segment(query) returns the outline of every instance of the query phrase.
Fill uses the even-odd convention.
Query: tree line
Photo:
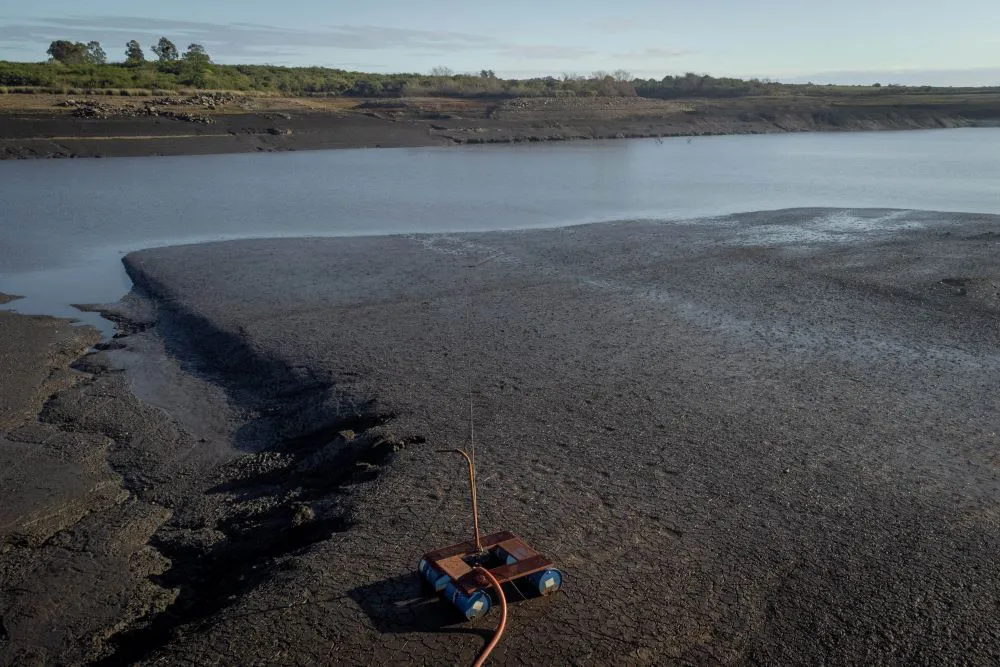
[[[53,61],[68,65],[90,64],[101,65],[108,63],[107,55],[99,41],[93,41],[86,43],[63,40],[54,40],[48,48],[47,53]],[[161,37],[157,44],[151,48],[156,55],[159,63],[164,65],[181,61],[210,64],[211,60],[202,44],[191,43],[184,54],[180,54],[176,45],[166,37]],[[139,66],[147,62],[144,52],[138,41],[131,40],[125,44],[125,56],[124,65]]]
[[[201,44],[190,44],[183,53],[165,36],[150,48],[156,61],[148,61],[141,45],[134,39],[125,44],[124,61],[110,63],[100,42],[53,41],[48,48],[48,63],[19,63],[0,61],[0,87],[19,89],[149,91],[191,88],[286,94],[383,98],[438,96],[473,98],[638,96],[653,98],[736,97],[779,94],[818,95],[856,94],[862,87],[844,88],[784,84],[763,80],[747,80],[690,73],[658,79],[639,79],[627,71],[593,72],[589,76],[567,73],[559,77],[538,77],[527,79],[504,79],[488,68],[474,74],[460,74],[444,67],[435,68],[428,74],[410,73],[380,74],[321,67],[287,67],[267,65],[216,65]],[[881,90],[870,88],[872,95]]]
[[[198,87],[204,87],[210,83],[212,64],[211,58],[203,46],[196,43],[190,44],[182,55],[175,44],[166,37],[162,37],[151,49],[156,56],[157,61],[154,66],[160,72],[167,75],[173,75],[175,82]],[[107,55],[100,42],[94,41],[86,43],[63,40],[55,40],[49,45],[47,53],[50,57],[50,63],[71,66],[87,65],[102,66],[109,65]],[[109,66],[123,66],[129,68],[146,68],[147,59],[140,43],[133,39],[126,43],[124,52],[125,58],[123,63],[114,63]],[[122,83],[122,77],[110,77]],[[106,84],[115,85],[111,81]],[[5,83],[4,85],[18,85]]]
[[[440,96],[472,98],[635,96],[635,87],[629,82],[617,81],[610,77],[561,79],[554,77],[540,77],[528,79],[502,79],[489,69],[476,74],[367,73],[320,67],[288,67],[265,65],[229,65],[213,64],[203,69],[194,68],[195,60],[181,58],[152,62],[103,64],[86,61],[35,63],[0,62],[0,86],[11,88],[32,88],[51,90],[174,90],[189,88],[275,93],[285,95],[330,96],[385,98]]]

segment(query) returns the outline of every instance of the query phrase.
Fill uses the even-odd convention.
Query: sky
[[[136,38],[148,52],[162,34],[183,49],[191,42],[203,44],[216,62],[325,66],[377,72],[428,72],[439,65],[462,73],[491,69],[503,77],[557,76],[623,69],[643,79],[687,72],[817,83],[890,83],[944,85],[1000,85],[1000,0],[722,0],[494,0],[487,2],[476,0],[281,0],[172,0],[153,4],[119,0],[39,0],[0,5],[0,60],[40,61],[51,40],[100,41],[113,61],[124,59],[124,44]]]

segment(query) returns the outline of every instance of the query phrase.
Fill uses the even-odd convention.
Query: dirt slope
[[[230,95],[165,98],[103,97],[77,98],[49,95],[0,95],[0,158],[172,155],[288,150],[421,146],[695,135],[819,131],[891,130],[973,126],[1000,123],[1000,99],[989,95],[928,99],[918,96],[881,96],[875,99],[833,99],[804,97],[761,97],[720,100],[693,99],[674,101],[626,97],[622,98],[479,100],[432,98],[363,100],[340,98],[248,98]]]

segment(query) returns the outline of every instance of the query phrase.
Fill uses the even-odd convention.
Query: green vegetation
[[[152,49],[158,61],[148,62],[140,44],[133,39],[125,45],[124,62],[107,64],[107,57],[99,42],[82,43],[63,40],[53,41],[48,50],[51,60],[43,63],[20,63],[0,61],[0,84],[7,92],[120,91],[156,91],[186,89],[227,90],[293,96],[398,97],[439,96],[466,98],[637,96],[666,99],[685,98],[726,98],[769,95],[857,96],[940,91],[957,92],[953,89],[909,88],[894,85],[842,86],[789,85],[768,81],[713,77],[691,73],[659,79],[639,79],[622,70],[609,74],[598,71],[588,77],[569,75],[516,80],[498,78],[492,70],[484,69],[478,74],[456,74],[444,67],[436,68],[429,74],[377,74],[318,67],[284,67],[265,65],[215,65],[202,45],[192,43],[182,55],[173,42],[163,36]]]
[[[680,76],[668,76],[660,80],[639,80],[633,81],[637,94],[645,97],[666,99],[692,97],[739,97],[765,94],[772,95],[797,88],[801,90],[803,86],[794,86],[756,79],[744,80],[733,78],[718,78],[690,73]]]
[[[222,65],[213,63],[203,47],[193,43],[181,57],[173,45],[161,43],[152,48],[159,58],[157,62],[147,62],[139,43],[128,43],[123,63],[97,64],[75,57],[54,58],[47,63],[20,63],[0,61],[0,85],[59,91],[66,88],[83,89],[167,89],[190,88],[298,95],[377,97],[428,96],[482,97],[636,95],[633,85],[610,78],[569,79],[541,78],[521,80],[500,79],[489,69],[477,75],[453,74],[376,74],[317,67],[284,67],[264,65]]]
[[[168,63],[176,61],[179,59],[178,51],[175,45],[170,40],[165,37],[161,37],[157,45],[151,48],[157,56],[160,63]]]
[[[52,41],[47,51],[53,60],[65,64],[107,64],[106,54],[99,42],[93,41],[86,44],[64,40]]]
[[[126,55],[125,66],[138,66],[145,63],[145,55],[139,43],[135,40],[131,40],[126,45]]]

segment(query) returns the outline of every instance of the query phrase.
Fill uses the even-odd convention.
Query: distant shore
[[[727,99],[656,100],[634,97],[596,98],[525,98],[500,101],[435,97],[367,100],[352,98],[287,98],[198,95],[193,97],[157,98],[10,94],[0,97],[0,159],[181,155],[352,148],[436,146],[625,138],[780,133],[789,132],[903,130],[1000,125],[1000,104],[991,94],[942,96],[930,99],[905,96],[831,102],[821,98],[786,96]]]

